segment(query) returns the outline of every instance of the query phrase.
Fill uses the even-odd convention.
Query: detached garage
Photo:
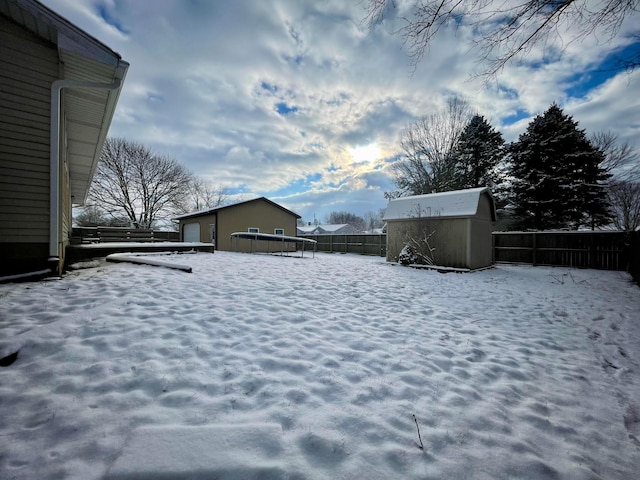
[[[424,263],[445,267],[452,267],[472,270],[492,265],[492,229],[496,216],[494,199],[487,187],[477,188],[423,195],[403,197],[389,201],[384,218],[387,223],[387,261],[397,262],[402,252],[408,249],[419,250],[419,256],[424,259]]]
[[[251,251],[251,241],[243,239],[235,242],[232,246],[231,234],[238,232],[248,232],[290,236],[295,236],[297,221],[301,216],[264,197],[260,197],[255,199],[184,215],[174,218],[179,221],[180,240],[186,242],[197,242],[214,243],[216,250],[229,251],[234,250]],[[279,251],[281,246],[273,247]]]

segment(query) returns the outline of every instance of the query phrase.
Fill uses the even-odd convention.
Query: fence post
[[[496,237],[492,231],[491,234],[491,263],[496,263]]]
[[[536,234],[534,231],[532,234],[532,265],[535,266],[536,264]]]

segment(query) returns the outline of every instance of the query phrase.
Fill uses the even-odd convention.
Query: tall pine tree
[[[501,133],[493,128],[482,115],[474,115],[461,134],[452,154],[455,160],[455,168],[456,188],[462,189],[485,186],[493,188],[500,183],[500,176],[497,168],[504,156],[504,140]]]
[[[585,225],[594,228],[608,222],[608,206],[604,183],[609,175],[600,167],[604,157],[603,153],[592,145],[576,122],[553,103],[548,110],[532,120],[524,134],[520,135],[519,140],[510,146],[512,186],[512,199],[520,228],[540,230],[559,228],[578,228]]]

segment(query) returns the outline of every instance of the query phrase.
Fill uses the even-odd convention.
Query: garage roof
[[[253,199],[239,202],[210,209],[185,214],[178,216],[172,218],[175,220],[179,220],[212,214],[222,210],[232,208],[244,204],[261,201],[264,201],[288,213],[297,218],[301,218],[299,215],[270,200],[265,197],[260,197]]]

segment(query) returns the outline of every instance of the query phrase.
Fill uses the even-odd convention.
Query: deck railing
[[[179,236],[178,232],[166,231],[160,231],[149,229],[139,229],[119,227],[73,227],[72,232],[71,244],[78,244],[102,243],[123,242],[156,242],[179,241]]]

